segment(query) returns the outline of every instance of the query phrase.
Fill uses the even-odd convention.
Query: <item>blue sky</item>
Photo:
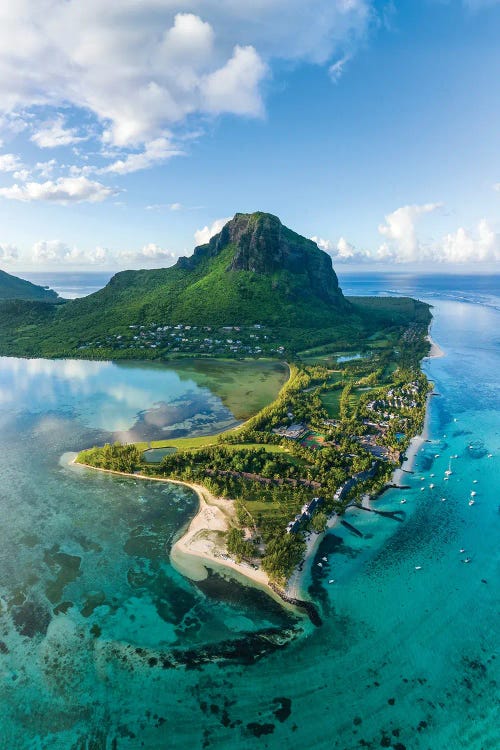
[[[168,265],[206,239],[237,211],[263,210],[277,214],[286,225],[316,240],[342,268],[400,268],[489,270],[500,258],[500,100],[500,3],[496,0],[432,0],[380,2],[359,0],[124,0],[105,3],[100,0],[21,0],[0,12],[0,268],[10,271],[138,268]]]

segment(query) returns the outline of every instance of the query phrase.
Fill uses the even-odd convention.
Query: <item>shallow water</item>
[[[463,280],[396,276],[340,279],[348,293],[414,293],[436,305],[432,334],[448,356],[426,361],[425,369],[440,395],[431,400],[430,440],[418,455],[415,474],[407,476],[410,490],[386,492],[376,508],[405,511],[402,522],[358,510],[348,520],[363,533],[363,539],[338,526],[327,537],[317,555],[329,557],[327,567],[312,566],[311,592],[322,607],[323,627],[293,620],[267,597],[214,576],[197,588],[170,568],[166,553],[177,530],[194,511],[194,498],[188,490],[71,470],[58,464],[59,455],[104,435],[87,408],[79,414],[66,390],[46,407],[30,387],[19,398],[19,409],[5,400],[0,411],[2,540],[0,551],[0,581],[3,599],[0,643],[2,748],[83,748],[92,740],[94,748],[314,748],[485,749],[498,747],[499,475],[500,440],[498,374],[500,363],[500,297],[497,280]],[[472,489],[477,492],[474,506],[468,504]]]

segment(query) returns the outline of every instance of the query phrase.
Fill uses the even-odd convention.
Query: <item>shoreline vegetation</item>
[[[306,351],[289,364],[289,377],[275,400],[237,427],[209,438],[155,441],[154,447],[171,451],[158,462],[145,463],[144,452],[151,444],[108,445],[83,451],[73,459],[77,464],[139,479],[180,483],[192,489],[199,499],[199,510],[171,548],[171,561],[175,568],[194,581],[206,577],[208,567],[223,570],[293,604],[310,606],[304,584],[314,555],[324,534],[338,522],[350,507],[370,507],[370,498],[378,497],[387,487],[398,485],[425,438],[427,406],[432,388],[419,366],[425,357],[444,356],[430,336],[429,309],[423,303],[418,317],[380,333],[370,341],[358,342],[357,350],[339,352],[334,344]]]

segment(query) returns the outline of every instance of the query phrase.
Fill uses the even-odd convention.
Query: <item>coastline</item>
[[[426,338],[430,345],[430,350],[428,354],[424,359],[429,359],[442,357],[446,356],[444,350],[435,342],[430,333],[430,326],[429,328],[429,332]]]
[[[253,585],[264,590],[269,596],[283,604],[287,604],[271,586],[267,574],[261,569],[255,569],[246,563],[239,563],[227,555],[220,536],[230,527],[234,511],[232,501],[216,497],[201,485],[178,480],[106,469],[76,462],[76,454],[70,453],[65,464],[75,468],[79,467],[118,476],[150,481],[175,484],[187,487],[196,494],[200,505],[186,528],[180,530],[179,534],[170,551],[170,561],[176,570],[191,580],[198,581],[205,579],[209,575],[206,563],[210,563],[210,568],[224,572],[229,572],[241,582]]]
[[[319,534],[312,533],[306,541],[307,545],[302,568],[297,568],[289,579],[286,589],[287,593],[300,599],[306,597],[306,593],[304,589],[304,584],[311,569],[315,554],[325,535],[340,522],[340,516],[334,514],[328,519],[327,528]],[[394,470],[391,480],[392,484],[398,485],[403,483],[405,473],[412,472],[417,454],[429,437],[430,408],[431,392],[427,396],[423,429],[421,433],[412,437],[405,453],[405,458],[401,465]],[[427,338],[431,347],[429,353],[424,359],[439,358],[447,355],[431,337],[429,325],[429,331]],[[368,496],[364,496],[362,504],[366,507],[371,509],[371,502]],[[382,490],[378,497],[386,490]]]

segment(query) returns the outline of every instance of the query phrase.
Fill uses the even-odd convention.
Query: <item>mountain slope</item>
[[[30,282],[9,274],[0,269],[0,300],[11,300],[15,299],[43,301],[48,302],[56,302],[61,301],[57,293],[50,289],[36,285]]]
[[[104,289],[65,308],[63,317],[90,316],[94,322],[99,310],[113,324],[113,314],[123,321],[125,313],[135,323],[181,323],[195,325],[224,325],[262,323],[278,326],[298,325],[307,327],[325,324],[349,307],[340,290],[329,257],[312,242],[284,227],[276,216],[259,213],[250,215],[238,214],[208,244],[197,247],[191,257],[179,259],[175,267],[150,271],[127,271],[115,275]]]

